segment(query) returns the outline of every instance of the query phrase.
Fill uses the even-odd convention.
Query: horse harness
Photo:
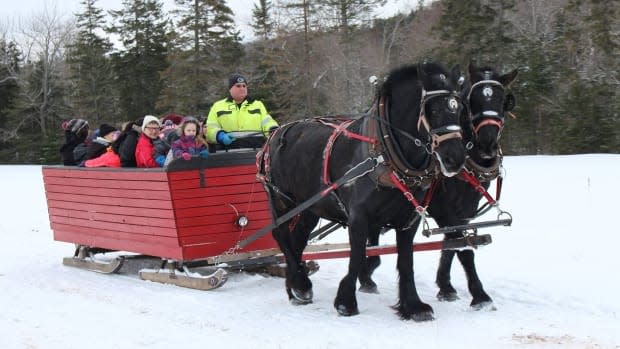
[[[368,174],[378,187],[384,187],[395,188],[401,191],[405,197],[414,207],[417,213],[422,216],[430,202],[435,185],[435,178],[439,173],[439,166],[435,157],[431,157],[424,169],[415,169],[406,161],[397,145],[392,140],[394,136],[391,130],[395,128],[390,124],[387,110],[389,100],[382,96],[368,113],[362,117],[362,134],[353,132],[348,129],[351,125],[360,120],[343,117],[319,117],[311,119],[333,129],[327,141],[323,151],[322,180],[326,188],[322,191],[325,195],[330,194],[335,198],[344,213],[348,216],[344,205],[334,190],[339,186],[329,177],[329,164],[334,145],[339,136],[343,136],[369,144],[366,150],[368,157],[345,173],[344,177],[348,177],[346,184]],[[403,130],[395,129],[413,141],[416,146],[423,147],[427,153],[431,154],[441,142],[454,138],[461,138],[461,129],[457,127],[445,127],[438,129],[431,129],[424,112],[424,105],[429,98],[453,93],[447,90],[429,91],[423,91],[418,127],[424,126],[431,138],[431,142],[426,144]],[[295,202],[270,182],[270,141],[267,141],[256,157],[256,163],[258,171],[257,178],[265,185],[270,187],[278,194],[290,201]],[[415,198],[411,191],[420,186],[429,188],[421,205]],[[290,125],[302,121],[295,121],[277,130],[269,137],[273,137],[279,132],[286,132]]]
[[[466,182],[482,195],[486,198],[489,207],[496,206],[500,198],[503,179],[501,172],[503,156],[501,149],[490,165],[486,166],[477,163],[471,157],[467,157],[465,166],[459,173],[457,178]],[[494,111],[481,111],[473,115],[469,106],[469,114],[472,124],[477,119],[483,117],[487,117],[487,119],[482,121],[472,129],[475,136],[482,127],[486,125],[493,125],[499,128],[498,137],[500,136],[504,126],[504,116]],[[466,99],[467,103],[470,104],[471,95],[474,89],[485,85],[485,90],[489,85],[498,87],[504,90],[504,86],[498,81],[489,79],[485,79],[477,82],[472,85]],[[496,186],[496,198],[494,199],[482,185],[483,182],[490,182],[497,179]],[[484,206],[478,210],[477,217],[486,211]]]

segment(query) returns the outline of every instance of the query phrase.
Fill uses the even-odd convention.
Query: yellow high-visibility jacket
[[[258,100],[246,99],[238,106],[230,97],[218,101],[213,104],[208,115],[207,121],[205,125],[206,129],[207,141],[211,143],[217,143],[216,138],[218,132],[222,130],[233,134],[233,136],[238,135],[256,133],[261,133],[267,137],[270,128],[278,126],[278,123],[270,116],[262,102]]]

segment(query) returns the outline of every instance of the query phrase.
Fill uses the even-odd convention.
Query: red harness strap
[[[323,152],[323,164],[322,175],[324,184],[329,186],[332,183],[329,174],[329,162],[334,144],[336,140],[341,134],[349,138],[372,144],[377,144],[378,142],[376,139],[348,131],[347,128],[356,120],[344,120],[342,123],[338,124],[322,119],[316,119],[321,123],[334,129],[328,140]]]
[[[408,201],[411,202],[417,212],[422,215],[428,206],[432,198],[436,185],[436,181],[434,178],[431,182],[430,186],[425,195],[423,202],[423,206],[418,203],[414,196],[404,184],[393,170],[390,174],[390,179],[394,186],[400,190]]]
[[[486,189],[482,186],[479,180],[468,172],[463,170],[458,174],[478,192],[484,196],[487,200],[489,204],[493,206],[497,204],[497,201],[493,199]],[[498,182],[498,200],[499,198],[500,182]]]
[[[504,125],[504,124],[502,121],[494,119],[487,119],[481,122],[475,127],[474,132],[477,134],[482,127],[488,125],[492,125],[497,126],[500,131],[503,129]]]

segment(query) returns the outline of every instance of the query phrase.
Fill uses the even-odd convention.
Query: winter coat
[[[64,165],[69,166],[75,166],[78,164],[74,157],[74,149],[85,141],[87,134],[83,134],[83,136],[79,136],[70,130],[65,130],[65,143],[61,146],[60,151],[62,160]]]
[[[265,135],[268,135],[270,129],[279,125],[270,115],[261,101],[247,98],[238,106],[231,97],[217,101],[214,103],[209,112],[206,125],[207,129],[207,140],[211,143],[217,143],[216,136],[219,131],[232,132],[240,131],[243,132],[261,132]]]
[[[153,143],[153,140],[144,134],[141,134],[138,140],[135,152],[135,156],[137,167],[142,168],[155,168],[160,167],[155,160],[155,147]]]
[[[188,153],[191,155],[198,155],[202,150],[206,150],[207,148],[205,144],[197,141],[195,136],[183,136],[177,140],[172,143],[172,154],[175,159],[181,157],[183,153]]]
[[[116,168],[121,167],[121,163],[120,158],[112,149],[113,148],[108,148],[107,151],[100,156],[86,161],[84,162],[85,167],[114,167]]]
[[[141,127],[134,125],[131,129],[122,133],[118,138],[112,145],[113,149],[120,158],[122,168],[123,167],[137,167],[135,153],[138,140],[141,134]]]
[[[96,158],[106,153],[107,148],[112,144],[109,141],[101,137],[96,137],[92,142],[87,148],[86,153],[84,160],[88,160]]]

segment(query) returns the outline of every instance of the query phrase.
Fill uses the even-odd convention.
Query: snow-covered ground
[[[338,284],[345,273],[347,261],[342,259],[320,261],[321,270],[311,277],[314,285],[314,304],[293,307],[287,300],[283,279],[243,273],[231,273],[225,286],[212,291],[201,291],[143,281],[130,271],[111,276],[63,266],[62,258],[73,254],[73,245],[54,241],[49,224],[40,166],[0,166],[1,197],[0,250],[3,260],[0,266],[0,348],[84,349],[111,348],[513,348],[620,348],[620,261],[616,255],[620,236],[616,219],[620,169],[620,155],[596,155],[506,157],[504,164],[507,172],[500,206],[514,216],[513,226],[483,230],[492,234],[494,242],[476,252],[478,270],[486,290],[494,300],[497,311],[472,311],[469,307],[470,298],[460,264],[454,263],[453,282],[461,298],[453,303],[437,302],[434,278],[439,251],[415,253],[416,280],[421,297],[435,309],[435,321],[423,323],[400,320],[389,307],[397,300],[395,255],[385,256],[375,275],[381,293],[377,295],[358,293],[360,315],[348,318],[338,316],[332,305]],[[329,241],[345,241],[344,232],[336,232]],[[381,243],[393,243],[393,232],[388,232]],[[417,242],[429,240],[418,233]]]

